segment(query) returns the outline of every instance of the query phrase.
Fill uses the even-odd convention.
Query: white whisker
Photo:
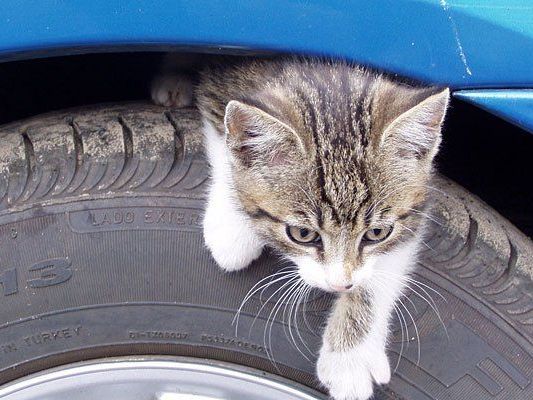
[[[272,330],[275,320],[275,319],[285,300],[290,293],[293,287],[298,284],[298,280],[294,281],[291,280],[292,284],[279,298],[276,302],[270,313],[268,317],[265,325],[264,338],[265,348],[269,350],[266,352],[271,351],[272,339],[271,341],[272,334]],[[269,337],[268,343],[268,347],[266,341],[266,333],[268,326],[270,320],[270,325],[268,339]],[[298,279],[300,278],[295,278]]]
[[[283,319],[285,319],[286,312],[288,307],[289,312],[288,315],[287,325],[291,339],[295,347],[300,353],[305,358],[310,361],[308,357],[307,357],[299,347],[294,336],[292,332],[292,320],[294,308],[297,303],[294,299],[299,293],[299,291],[303,282],[301,279],[297,284],[296,288],[286,301],[286,303],[283,314]],[[312,354],[307,345],[303,339],[297,327],[297,323],[295,320],[295,327],[298,335],[302,343],[307,350]]]
[[[263,290],[267,287],[277,282],[288,278],[296,275],[298,273],[295,271],[281,271],[266,277],[262,279],[253,286],[247,293],[241,303],[233,319],[232,324],[235,324],[235,336],[238,336],[238,329],[239,317],[242,310],[244,306],[254,294],[261,290]],[[272,279],[278,275],[278,277],[272,281],[263,283],[266,279]]]
[[[415,329],[417,341],[417,366],[419,365],[420,361],[420,352],[421,350],[419,333],[418,328],[416,324],[416,322],[411,313],[401,300],[399,297],[397,300],[400,304],[405,310],[408,314],[413,324],[414,329]]]
[[[317,332],[314,329],[309,322],[307,318],[307,309],[306,305],[308,302],[309,296],[313,289],[312,287],[308,286],[305,293],[305,298],[303,304],[303,316],[304,322],[307,328],[310,332],[316,336],[319,336]]]
[[[305,348],[311,356],[315,356],[315,354],[309,347],[301,335],[298,324],[298,312],[300,304],[302,304],[303,297],[307,289],[306,283],[302,280],[300,286],[298,290],[298,294],[296,298],[296,303],[293,307],[294,312],[293,317],[297,334],[301,342]]]
[[[398,313],[399,312],[397,307],[394,303],[393,308],[400,324],[401,332],[401,343],[400,352],[393,372],[395,373],[397,369],[399,366],[403,352],[405,336],[404,338],[404,327],[401,319]],[[408,336],[408,332],[407,330],[407,334]]]
[[[407,288],[412,292],[418,297],[427,303],[432,310],[436,315],[439,321],[443,328],[448,339],[449,340],[447,329],[441,316],[437,306],[434,300],[428,292],[423,288],[425,287],[430,290],[436,293],[443,301],[447,302],[446,298],[442,294],[436,290],[427,285],[408,276],[399,275],[391,272],[384,273],[382,272],[378,272],[375,274],[389,278],[394,278],[402,283],[403,287]],[[405,282],[412,284],[421,290],[428,296],[429,300],[409,285]]]

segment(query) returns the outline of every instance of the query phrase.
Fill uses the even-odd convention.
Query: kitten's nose
[[[329,286],[335,291],[341,292],[346,291],[352,288],[353,286],[353,284],[345,285],[346,286],[334,285],[330,284]]]

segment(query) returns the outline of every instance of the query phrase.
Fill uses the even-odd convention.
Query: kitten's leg
[[[242,210],[233,190],[232,185],[230,166],[224,137],[209,124],[205,122],[204,127],[206,149],[211,168],[212,184],[209,190],[205,215],[203,222],[204,238],[206,244],[215,260],[221,268],[227,271],[233,271],[243,269],[261,255],[264,244],[254,231],[250,219]]]
[[[199,55],[186,55],[175,53],[168,53],[162,59],[159,72],[151,84],[151,97],[154,103],[165,106],[178,108],[190,106],[193,102],[193,78],[184,71],[194,71],[199,64]]]
[[[389,319],[396,301],[401,294],[403,279],[392,279],[386,283],[382,280],[373,283],[371,279],[364,288],[342,295],[336,302],[325,331],[322,346],[317,364],[317,373],[321,382],[328,387],[331,395],[335,400],[365,400],[371,397],[373,390],[373,383],[382,384],[388,383],[391,377],[390,366],[386,353]],[[400,249],[381,258],[376,268],[383,274],[389,269],[393,269],[395,276],[408,273],[414,264],[418,243],[412,242],[406,244]]]
[[[344,294],[337,301],[327,325],[317,365],[317,374],[320,380],[329,390],[331,396],[336,400],[365,400],[371,397],[373,392],[373,383],[382,384],[388,383],[390,379],[390,366],[385,350],[388,329],[387,328],[388,310],[380,310],[378,315],[374,312],[375,308],[369,303],[371,294]]]
[[[151,85],[151,97],[154,103],[164,106],[180,108],[190,106],[193,101],[193,84],[191,78],[184,74],[172,73],[168,73],[157,76],[153,81]]]

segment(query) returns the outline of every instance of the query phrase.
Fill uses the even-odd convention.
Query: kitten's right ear
[[[414,96],[410,99],[417,102],[413,107],[408,100],[404,104],[410,107],[391,122],[384,132],[382,139],[383,144],[392,148],[405,159],[414,159],[431,161],[437,152],[441,139],[441,128],[449,101],[450,94],[449,89],[445,89],[438,92],[428,91],[429,96],[425,97],[426,93],[423,92],[424,100],[419,101],[418,96]]]
[[[303,151],[303,145],[299,137],[293,129],[278,119],[256,107],[232,100],[226,106],[224,122],[227,135],[227,144],[234,155],[247,167],[258,163],[273,166],[286,165],[295,151],[299,149]]]

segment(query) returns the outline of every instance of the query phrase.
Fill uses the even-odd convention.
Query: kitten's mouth
[[[354,286],[353,284],[341,285],[336,285],[328,284],[330,291],[334,292],[339,293],[347,292],[354,288]]]

